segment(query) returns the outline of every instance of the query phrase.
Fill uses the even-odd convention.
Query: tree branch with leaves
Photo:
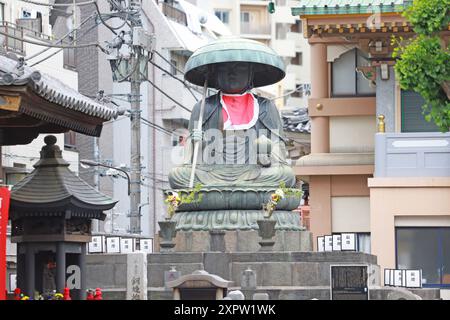
[[[395,69],[401,88],[419,93],[424,99],[426,103],[423,108],[426,121],[432,121],[439,127],[442,132],[447,132],[450,127],[450,59],[449,46],[441,37],[441,32],[447,29],[450,22],[450,0],[414,0],[412,5],[405,10],[403,14],[412,25],[417,35],[414,39],[393,38],[393,42],[396,46],[392,56],[397,59]]]

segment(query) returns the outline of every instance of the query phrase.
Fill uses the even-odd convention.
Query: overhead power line
[[[51,7],[64,7],[73,6],[74,4],[74,3],[55,4],[51,4],[43,3],[35,1],[29,0],[20,0],[18,1],[29,3],[31,4],[44,6]],[[90,1],[75,3],[75,7],[76,6],[83,6],[96,3],[98,1],[96,0],[92,0]]]
[[[56,41],[53,43],[56,44],[60,42],[61,42],[75,31],[78,30],[86,23],[96,15],[94,14],[85,19],[75,28],[66,34]],[[47,51],[51,49],[51,47],[48,47],[30,56],[25,58],[25,62],[26,61],[30,60]],[[73,43],[73,42],[74,41],[70,42]]]
[[[144,78],[144,80],[148,82],[155,88],[159,91],[165,96],[179,106],[188,112],[190,113],[193,112],[180,103],[167,94],[165,91],[160,88],[150,80],[143,74],[141,72],[141,74]]]
[[[28,43],[33,44],[40,46],[43,46],[53,48],[61,48],[63,49],[68,48],[66,49],[73,48],[79,48],[90,47],[94,46],[99,48],[103,51],[106,50],[97,43],[92,43],[76,45],[68,45],[70,46],[53,44],[44,43],[27,39],[21,38],[22,37],[17,37],[2,31],[0,31],[0,35],[1,34],[10,38],[14,39]]]

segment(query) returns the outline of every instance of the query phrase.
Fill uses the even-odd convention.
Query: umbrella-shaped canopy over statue
[[[266,86],[277,82],[284,78],[285,74],[285,67],[281,58],[270,48],[262,43],[257,41],[233,37],[224,37],[200,48],[194,52],[187,62],[185,69],[185,79],[190,82],[196,85],[203,86],[208,74],[208,87],[218,88],[217,77],[217,67],[221,64],[233,62],[246,62],[251,64],[253,75],[253,87],[257,87]]]

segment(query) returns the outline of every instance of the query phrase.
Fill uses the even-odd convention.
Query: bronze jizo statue
[[[283,182],[286,187],[295,187],[295,176],[286,161],[286,150],[281,118],[277,109],[273,102],[252,92],[253,88],[269,85],[278,82],[285,76],[284,65],[280,57],[271,49],[259,42],[240,38],[223,38],[198,49],[187,62],[185,76],[186,80],[196,85],[218,89],[217,93],[205,98],[194,106],[189,123],[189,135],[185,146],[184,161],[180,166],[173,168],[169,175],[170,187],[178,192],[186,192],[195,184],[201,183],[203,198],[202,203],[181,204],[173,218],[178,222],[177,229],[192,230],[229,229],[257,229],[256,219],[262,217],[262,205]],[[284,228],[288,230],[299,230],[298,217],[291,215],[290,211],[298,207],[300,198],[285,199],[278,205],[276,210],[281,210],[278,215],[278,228]]]
[[[216,63],[203,66],[205,76],[208,75],[208,82],[218,90],[217,94],[207,97],[204,108],[202,123],[202,130],[197,129],[200,116],[201,101],[194,106],[189,125],[190,136],[186,146],[184,164],[172,170],[169,176],[171,188],[188,188],[191,174],[194,169],[195,183],[200,183],[204,186],[217,187],[233,186],[246,187],[254,186],[265,187],[278,187],[281,181],[288,187],[293,187],[295,183],[295,177],[291,168],[287,165],[285,157],[286,152],[281,119],[277,109],[271,100],[259,96],[251,92],[264,68],[268,79],[267,84],[279,81],[282,69],[277,68],[283,65],[264,65],[249,61],[239,61],[239,55],[235,53],[227,57],[229,61]],[[194,142],[201,140],[201,146],[196,167],[192,168]],[[254,44],[248,40],[238,40],[240,42]],[[225,54],[220,51],[211,53],[216,55]],[[189,69],[185,78],[189,79]],[[275,61],[279,57],[272,55]],[[272,71],[272,78],[268,77]],[[272,69],[277,69],[274,73]]]

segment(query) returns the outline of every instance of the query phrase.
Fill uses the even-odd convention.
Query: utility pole
[[[131,122],[131,150],[130,167],[131,175],[130,210],[130,232],[132,233],[141,234],[141,220],[139,207],[141,200],[141,161],[140,142],[141,132],[140,123],[141,119],[140,100],[140,86],[141,82],[140,67],[140,62],[141,56],[138,48],[137,48],[131,58],[131,67],[135,66],[137,65],[131,77],[131,90],[130,94],[131,114],[130,120]]]
[[[122,31],[108,44],[109,52],[109,59],[113,74],[113,81],[119,82],[130,81],[130,92],[128,100],[130,104],[131,138],[130,143],[131,147],[130,162],[130,210],[129,214],[130,222],[130,233],[135,234],[142,234],[140,206],[141,198],[141,153],[140,149],[141,131],[140,123],[141,121],[141,109],[140,104],[141,98],[140,87],[143,77],[141,66],[147,65],[145,51],[149,54],[152,52],[155,44],[154,36],[149,34],[143,29],[141,19],[141,0],[130,0],[127,5],[125,1],[117,0],[108,0],[111,6],[111,10],[116,12],[113,16],[127,21],[130,27],[130,31]],[[123,44],[127,45],[129,49],[129,57],[123,56],[120,50]],[[123,68],[123,62],[129,68],[122,74],[123,70],[127,68]],[[115,30],[109,26],[109,29]]]

